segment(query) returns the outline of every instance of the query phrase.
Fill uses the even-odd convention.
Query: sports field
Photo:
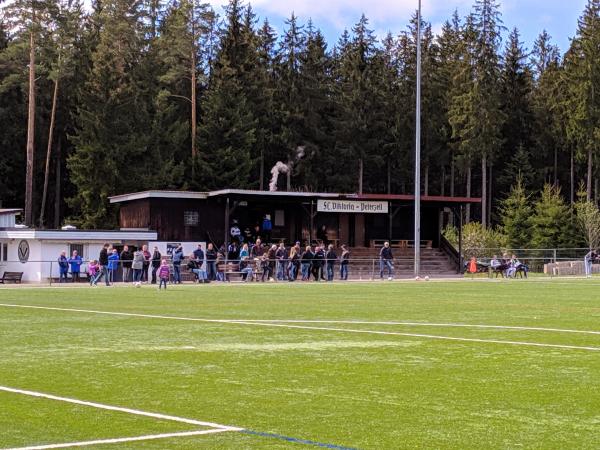
[[[496,282],[466,280],[451,282],[408,282],[318,285],[289,284],[215,285],[172,287],[165,293],[152,288],[0,288],[0,448],[63,448],[74,443],[100,449],[239,449],[328,448],[332,449],[467,448],[598,448],[600,444],[600,280],[544,280]]]

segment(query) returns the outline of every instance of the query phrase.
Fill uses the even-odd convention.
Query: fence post
[[[53,261],[50,261],[50,271],[49,278],[50,286],[52,286],[52,275]]]
[[[373,259],[372,262],[372,266],[371,281],[375,280],[374,279],[375,269],[375,259]]]
[[[553,261],[556,265],[557,259],[557,249],[555,249],[557,248],[553,249]]]

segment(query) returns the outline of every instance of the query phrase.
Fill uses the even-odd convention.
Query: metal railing
[[[92,277],[104,273],[97,283],[105,283],[107,274],[111,283],[128,283],[136,281],[138,275],[141,282],[151,282],[158,277],[158,267],[153,267],[153,263],[158,266],[163,259],[168,261],[171,282],[176,280],[180,273],[182,281],[191,281],[199,277],[191,269],[200,270],[214,281],[229,281],[247,267],[251,268],[253,274],[259,274],[261,278],[265,270],[272,271],[272,278],[289,280],[291,274],[295,280],[302,280],[302,260],[251,258],[243,260],[233,259],[201,260],[190,264],[191,258],[186,257],[178,264],[173,262],[169,256],[158,261],[148,261],[139,272],[132,268],[133,261],[111,261],[106,267],[106,273],[100,267],[90,275],[90,266],[93,260],[83,260],[78,267],[70,264],[61,270],[61,264],[56,260],[30,260],[25,263],[18,261],[0,261],[0,278],[3,272],[25,272],[24,281],[54,284],[80,282],[89,282]],[[346,263],[348,280],[372,280],[379,279],[381,275],[382,262],[380,258],[351,258]],[[384,278],[393,277],[412,277],[414,260],[408,254],[394,258],[390,265],[384,264]],[[333,279],[338,281],[341,277],[342,260],[338,258],[334,260],[320,259],[316,264],[313,259],[308,263],[305,259],[304,264],[309,264],[310,279],[314,279],[315,269],[321,269],[324,278],[327,278],[327,267],[331,264],[333,271]],[[440,266],[445,274],[449,272],[447,259],[442,258],[438,261],[429,261],[430,275],[434,275]],[[283,276],[276,276],[283,271]]]

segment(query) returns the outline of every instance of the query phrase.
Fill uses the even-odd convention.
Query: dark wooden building
[[[328,239],[339,244],[344,243],[354,247],[369,247],[384,239],[412,242],[414,231],[414,196],[406,195],[315,193],[301,192],[274,192],[229,189],[211,192],[149,191],[115,196],[109,201],[120,206],[120,228],[132,230],[151,230],[157,232],[159,241],[187,242],[196,241],[213,242],[218,245],[229,241],[230,228],[234,222],[242,229],[260,227],[265,216],[269,216],[273,226],[271,241],[311,242],[316,239],[319,230],[326,230]],[[467,204],[480,203],[478,198],[422,196],[421,240],[435,247],[439,246],[441,231],[453,213],[459,218],[458,212]]]

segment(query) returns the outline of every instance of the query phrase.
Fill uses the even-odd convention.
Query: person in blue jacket
[[[113,248],[111,253],[108,257],[108,265],[109,279],[111,283],[113,283],[119,266],[119,254],[117,250],[118,249]]]
[[[82,263],[83,262],[81,256],[79,256],[77,250],[74,250],[71,257],[68,261],[70,267],[72,279],[73,282],[78,282],[80,279],[80,271]]]
[[[59,281],[60,283],[67,282],[67,275],[69,267],[68,260],[66,256],[66,251],[62,251],[58,259],[59,271]]]
[[[183,248],[180,244],[172,253],[173,271],[173,284],[181,284],[181,274],[180,270],[182,261],[184,257],[183,252]]]
[[[262,228],[263,236],[265,240],[266,243],[270,243],[271,238],[272,226],[270,215],[269,216],[268,214],[264,216],[262,224]]]

